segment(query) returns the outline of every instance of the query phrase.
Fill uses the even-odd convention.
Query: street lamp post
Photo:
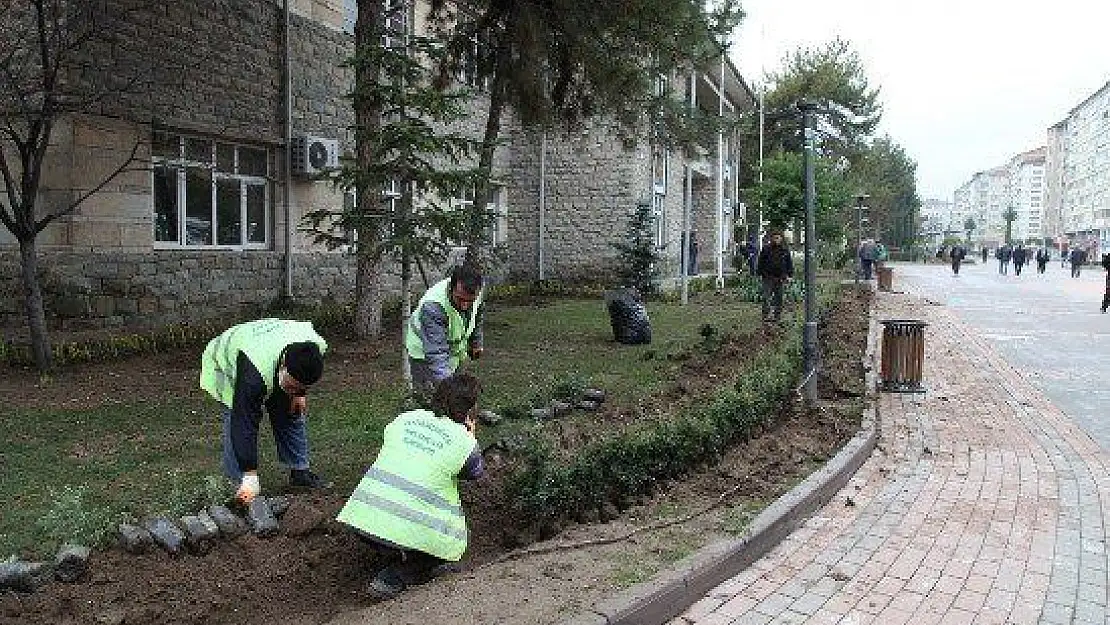
[[[855,284],[858,285],[862,272],[862,260],[860,256],[860,251],[862,243],[862,229],[864,221],[863,214],[865,200],[869,198],[869,194],[862,192],[856,195],[857,207],[857,232],[856,260]]]
[[[805,321],[803,332],[803,355],[805,372],[804,397],[807,407],[813,408],[817,401],[817,326],[815,304],[816,263],[815,230],[815,192],[814,155],[815,129],[811,128],[813,113],[816,107],[812,102],[800,102],[799,107],[802,114],[804,142],[805,187],[804,191],[805,207],[804,307]]]

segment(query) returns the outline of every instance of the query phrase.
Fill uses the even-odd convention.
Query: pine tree
[[[625,241],[613,245],[618,250],[620,261],[620,276],[621,285],[635,287],[642,295],[650,295],[657,291],[658,264],[659,258],[654,241],[655,218],[649,204],[639,203],[629,222]]]
[[[355,68],[356,82],[350,97],[355,109],[356,157],[331,174],[336,185],[347,192],[354,192],[355,202],[308,212],[303,221],[316,240],[330,247],[351,246],[357,256],[356,299],[356,335],[376,336],[380,328],[383,269],[389,261],[397,263],[401,269],[403,316],[408,316],[412,267],[444,262],[451,247],[462,237],[465,216],[449,203],[476,183],[476,170],[468,164],[477,148],[474,139],[446,129],[466,116],[465,105],[474,96],[462,89],[447,90],[433,84],[432,68],[444,49],[429,37],[408,33],[407,25],[408,3],[398,0],[359,2],[355,55],[348,63]]]

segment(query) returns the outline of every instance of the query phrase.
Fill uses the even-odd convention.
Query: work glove
[[[239,488],[236,494],[236,499],[245,505],[249,505],[260,492],[260,482],[257,474],[251,473],[243,475]]]

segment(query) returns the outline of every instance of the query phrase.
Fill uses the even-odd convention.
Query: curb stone
[[[681,614],[713,588],[742,571],[771,550],[841,490],[874,450],[878,440],[880,419],[876,394],[877,378],[875,363],[878,326],[873,307],[869,313],[867,346],[863,358],[867,404],[859,432],[828,462],[761,512],[751,523],[745,537],[715,541],[652,578],[600,601],[589,610],[562,621],[558,625],[663,625]]]

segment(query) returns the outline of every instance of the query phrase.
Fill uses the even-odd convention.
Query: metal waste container
[[[887,292],[892,291],[892,268],[886,267],[877,267],[877,283],[879,290]]]
[[[884,326],[881,349],[880,383],[882,390],[892,392],[925,392],[922,383],[924,348],[924,330],[928,323],[918,320],[886,320],[881,322]]]

